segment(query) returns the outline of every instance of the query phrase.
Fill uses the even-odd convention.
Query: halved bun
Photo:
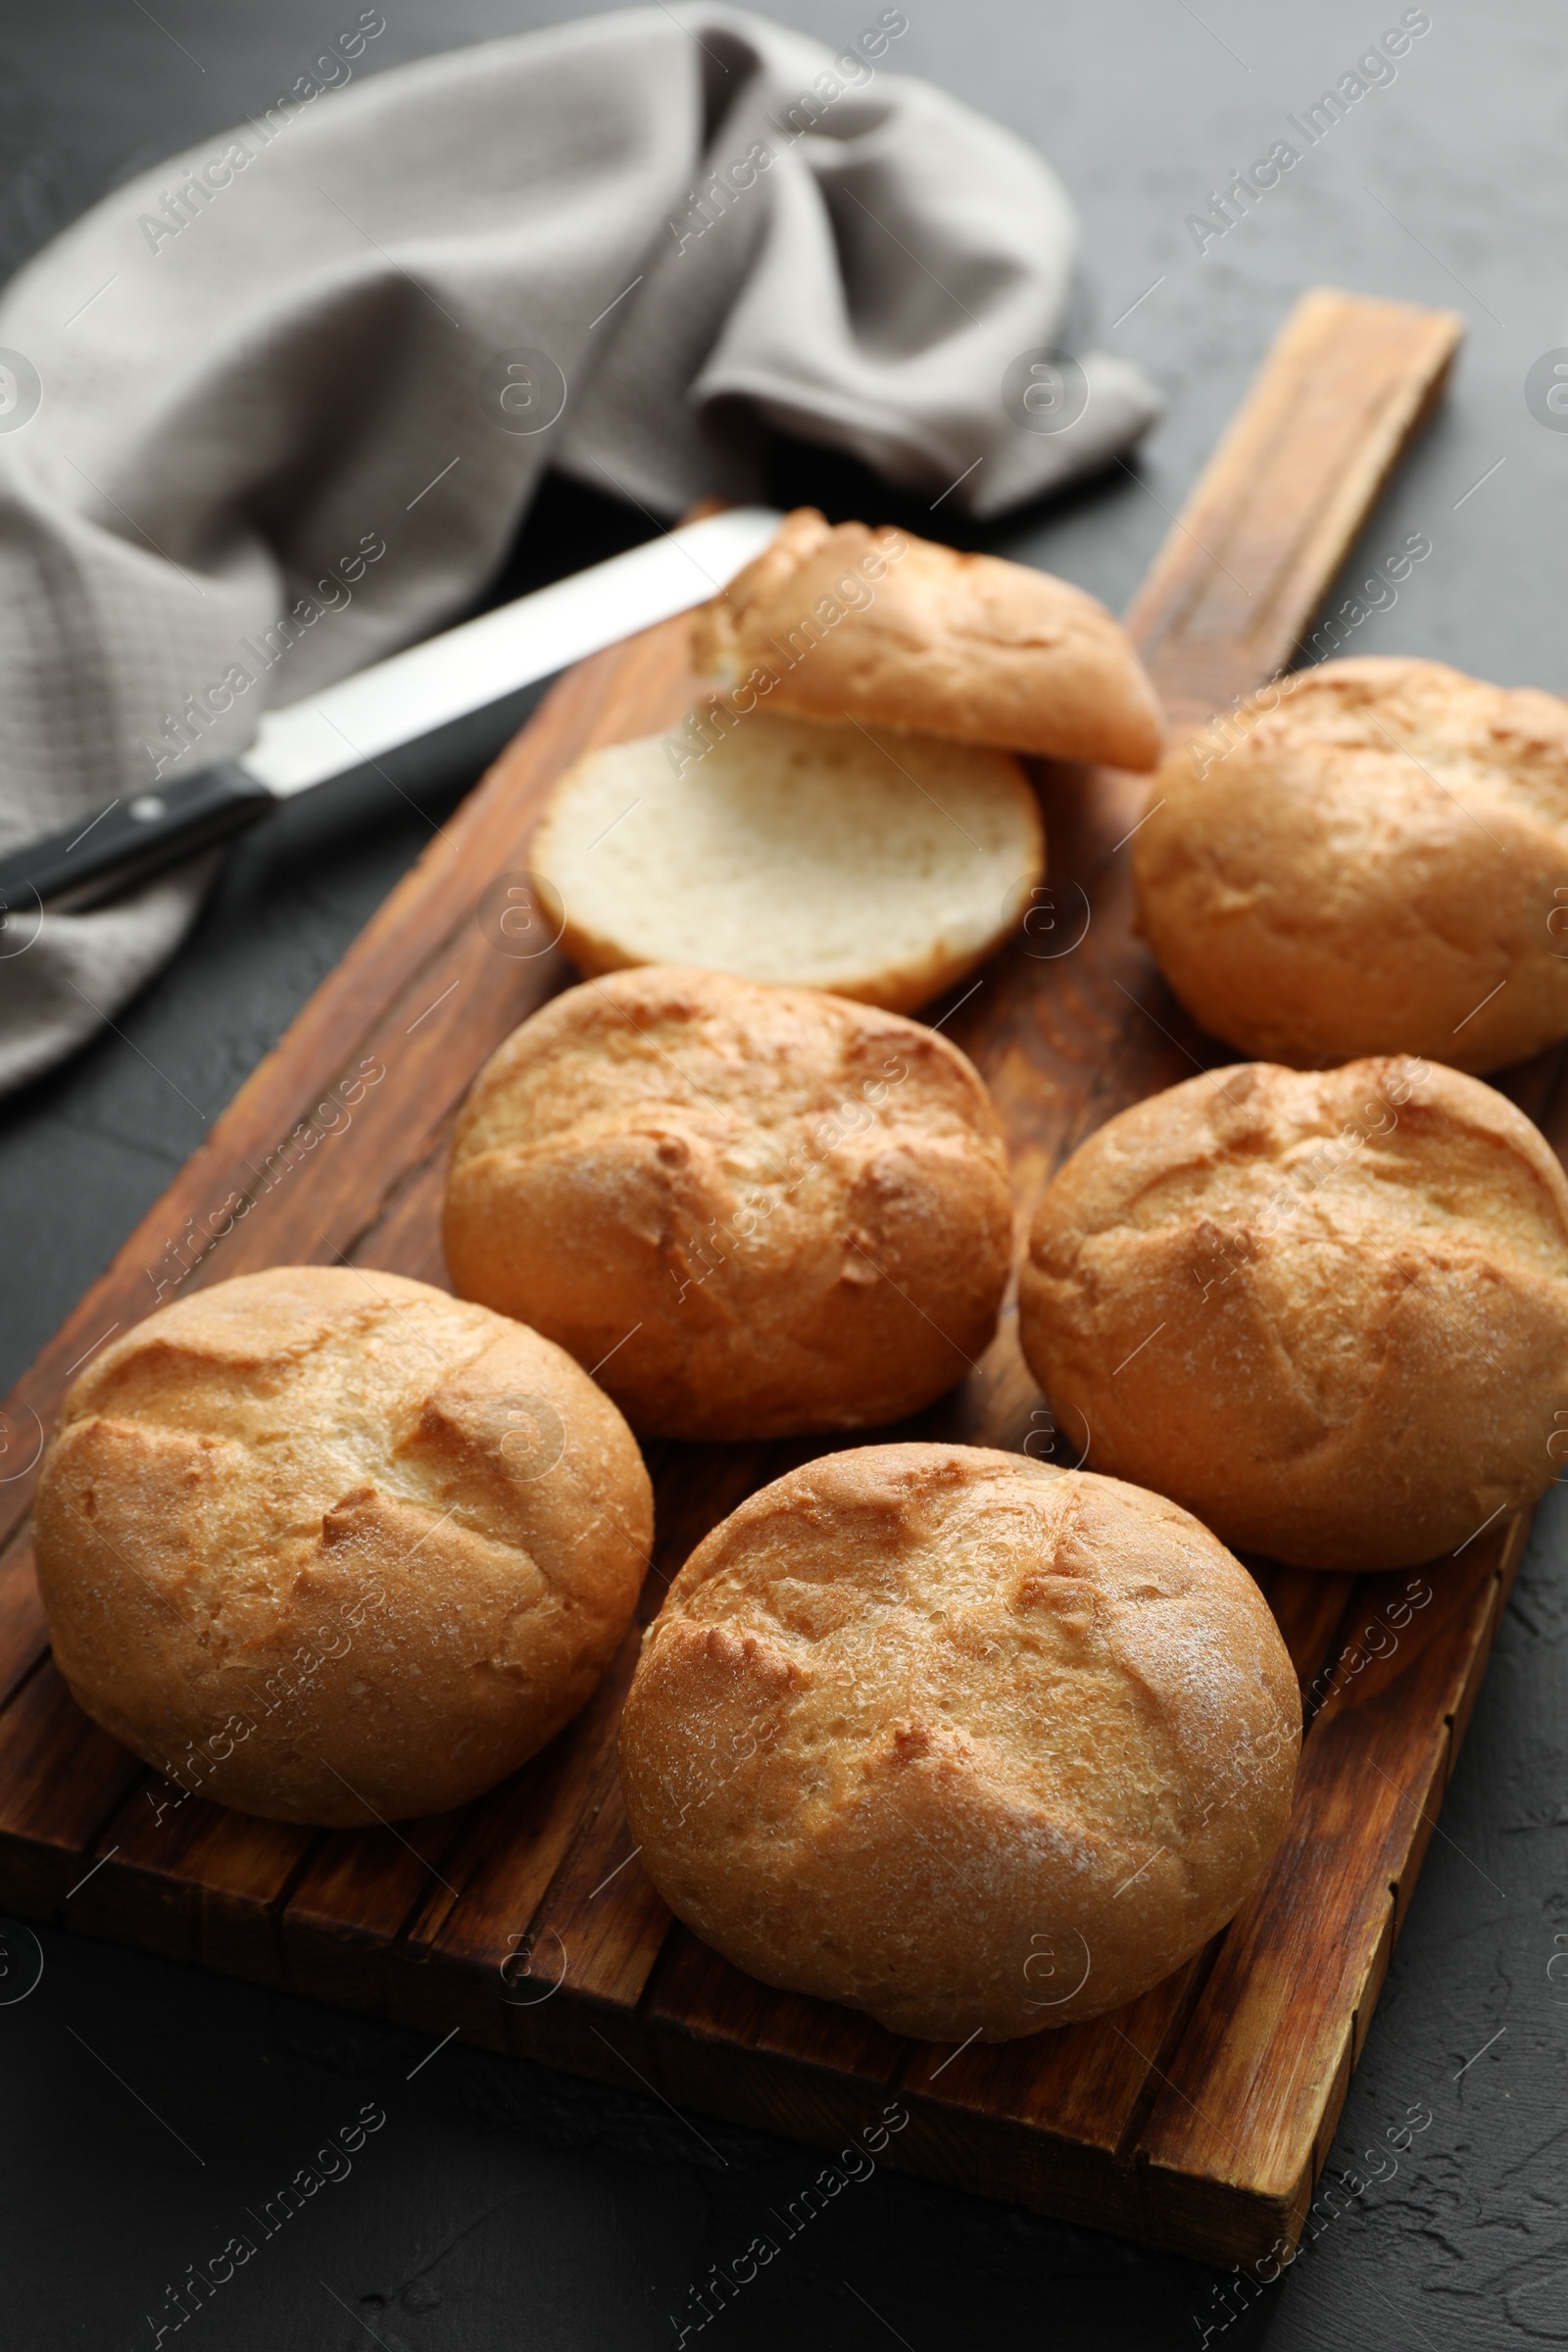
[[[773,543],[693,617],[693,667],[731,689],[760,671],[770,709],[829,720],[850,718],[999,748],[1146,770],[1160,759],[1163,728],[1158,700],[1128,636],[1108,612],[1083,590],[1035,568],[852,522],[833,527],[812,508],[792,512]]]
[[[656,736],[589,753],[558,783],[533,840],[532,869],[564,910],[564,947],[586,976],[651,963],[708,966],[757,980],[806,985],[894,1010],[913,1009],[967,973],[1001,943],[1027,906],[1045,864],[1045,834],[1035,795],[1017,762],[1000,753],[908,736],[885,746],[860,727],[827,727],[755,712],[699,759]]]

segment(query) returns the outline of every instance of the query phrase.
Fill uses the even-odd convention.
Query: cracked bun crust
[[[819,719],[853,718],[1002,749],[1149,770],[1160,758],[1164,722],[1153,688],[1121,625],[1087,592],[1032,567],[852,521],[833,528],[815,509],[791,512],[771,545],[693,617],[692,659],[695,671],[732,690],[760,672],[770,708]]]
[[[1177,1968],[1237,1911],[1277,1848],[1290,1813],[1301,1720],[1296,1674],[1254,1581],[1203,1527],[1168,1500],[1115,1481],[987,1448],[909,1444],[846,1450],[806,1464],[746,1500],[691,1555],[646,1638],[621,1726],[621,1779],[631,1830],[659,1892],[692,1931],[763,1983],[864,2008],[891,2032],[939,2040],[1007,2039],[1114,2009]]]
[[[641,1435],[732,1441],[886,1423],[921,1408],[959,1380],[992,1338],[1010,1261],[1012,1215],[1005,1152],[987,1090],[971,1062],[948,1041],[911,1020],[813,991],[769,986],[704,969],[646,966],[568,990],[523,1023],[480,1071],[459,1120],[446,1199],[444,1243],[455,1289],[543,1330],[592,1369]]]
[[[1412,1052],[1477,1072],[1518,1061],[1568,1032],[1568,701],[1540,691],[1498,689],[1433,662],[1364,658],[1323,664],[1264,690],[1171,758],[1151,786],[1151,813],[1133,842],[1141,925],[1176,993],[1202,1027],[1247,1054],[1310,1068],[1371,1054]]]
[[[1258,1062],[1220,1068],[1147,1100],[1108,1121],[1066,1163],[1039,1200],[1020,1285],[1020,1339],[1031,1369],[1073,1432],[1084,1418],[1096,1467],[1170,1494],[1231,1544],[1307,1568],[1379,1571],[1432,1560],[1541,1494],[1553,1475],[1554,1413],[1568,1398],[1568,1179],[1542,1135],[1515,1106],[1481,1081],[1441,1066],[1380,1057],[1314,1074]]]
[[[58,1664],[79,1705],[113,1736],[195,1793],[267,1817],[336,1826],[430,1814],[461,1805],[513,1771],[575,1714],[595,1688],[629,1626],[652,1540],[652,1492],[636,1446],[618,1411],[559,1347],[503,1317],[394,1274],[301,1266],[234,1278],[158,1311],[103,1352],[70,1390],[39,1478],[34,1525],[38,1574]]]

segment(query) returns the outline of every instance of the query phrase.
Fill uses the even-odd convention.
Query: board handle
[[[1317,288],[1296,301],[1242,405],[1176,519],[1125,619],[1176,729],[1197,725],[1293,664],[1358,533],[1395,469],[1440,399],[1466,323],[1460,314]]]

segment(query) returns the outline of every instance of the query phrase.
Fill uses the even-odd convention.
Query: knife
[[[774,537],[782,516],[770,508],[740,507],[708,515],[441,633],[263,718],[253,745],[240,757],[116,798],[92,817],[23,845],[0,858],[0,914],[33,905],[61,907],[89,906],[236,832],[290,799],[470,715],[636,631],[691,609],[718,592]]]

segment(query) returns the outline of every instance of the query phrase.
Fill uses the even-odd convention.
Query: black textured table
[[[1296,292],[1318,281],[1462,309],[1471,331],[1446,410],[1370,526],[1336,603],[1411,531],[1433,553],[1354,634],[1354,651],[1430,654],[1498,680],[1568,690],[1568,434],[1526,403],[1527,372],[1568,334],[1561,285],[1568,204],[1568,25],[1547,0],[1435,9],[1397,66],[1311,138],[1294,130],[1384,29],[1426,12],[1218,0],[911,0],[896,65],[939,81],[1030,138],[1062,172],[1083,212],[1089,270],[1075,340],[1128,351],[1165,387],[1170,411],[1136,467],[995,527],[982,543],[1044,564],[1123,604]],[[333,2352],[373,2339],[394,2352],[673,2345],[709,2266],[730,2262],[819,2168],[813,2153],[574,2082],[64,1936],[11,1933],[0,1955],[0,2345],[153,2347],[184,2307],[166,2292],[239,2236],[256,2247],[180,2332],[231,2352]],[[1568,2342],[1568,1514],[1548,1495],[1346,2110],[1329,2174],[1355,2171],[1281,2283],[1264,2287],[876,2170],[834,2201],[704,2331],[738,2348],[1047,2343],[1056,2352],[1112,2346],[1480,2347]],[[234,853],[184,953],[97,1044],[0,1110],[0,1390],[23,1368],[473,777],[450,771],[341,791],[278,815]],[[0,28],[0,264],[10,269],[113,183],[268,102],[339,21],[308,0],[64,0],[27,23],[14,0]],[[555,0],[394,0],[361,71],[586,10]],[[508,593],[641,537],[645,522],[565,484],[551,484],[523,531]],[[774,495],[931,525],[844,464],[782,448]],[[1210,193],[1282,138],[1304,151],[1261,205],[1219,234]],[[876,11],[788,0],[775,13],[838,42]],[[269,2201],[302,2171],[318,2186],[268,2234]],[[1413,2104],[1433,2119],[1403,2149],[1389,2145]]]

